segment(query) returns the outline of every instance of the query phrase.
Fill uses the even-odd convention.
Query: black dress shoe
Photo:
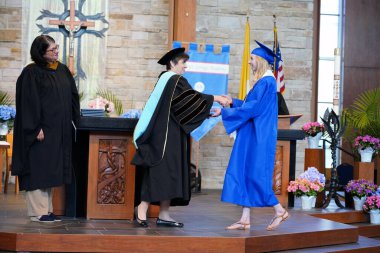
[[[184,225],[183,223],[172,221],[163,220],[159,218],[157,218],[156,225],[158,226],[175,227],[183,227]]]
[[[139,219],[138,214],[137,207],[135,207],[135,212],[134,214],[136,223],[140,226],[143,227],[148,227],[148,225],[147,220],[143,220]]]

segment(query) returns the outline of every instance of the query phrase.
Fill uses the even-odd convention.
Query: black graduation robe
[[[171,205],[188,205],[191,196],[190,179],[190,170],[189,133],[200,125],[210,114],[210,110],[214,100],[212,95],[203,94],[193,90],[187,80],[183,77],[179,75],[174,75],[168,81],[146,130],[136,141],[138,148],[132,162],[133,164],[137,165],[139,170],[144,170],[143,179],[141,189],[141,200],[156,204],[164,200],[171,200]]]
[[[282,92],[277,92],[278,102],[278,115],[289,115],[288,107],[287,106],[284,98],[281,93]]]
[[[79,97],[75,82],[68,68],[64,65],[58,62],[56,69],[41,67],[35,64],[30,64],[24,68],[16,83],[16,116],[14,124],[14,134],[12,164],[12,174],[19,176],[20,190],[26,190],[28,191],[58,186],[71,181],[72,177],[71,151],[72,149],[72,119],[75,123],[79,118]],[[41,128],[44,134],[44,140],[38,142],[36,138]]]

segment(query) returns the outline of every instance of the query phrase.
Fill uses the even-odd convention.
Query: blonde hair
[[[264,75],[267,70],[271,69],[271,68],[269,64],[266,60],[261,57],[257,55],[254,55],[255,58],[256,56],[257,65],[257,69],[253,74],[253,86],[256,84],[257,80],[258,80]]]

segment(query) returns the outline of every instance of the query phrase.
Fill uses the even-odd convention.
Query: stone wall
[[[251,49],[256,47],[255,39],[260,41],[272,48],[273,42],[273,15],[277,16],[278,40],[281,46],[281,51],[284,62],[286,89],[284,94],[290,113],[295,114],[303,114],[302,118],[291,127],[298,128],[305,122],[310,120],[311,116],[312,57],[313,23],[313,1],[250,0],[199,0],[197,8],[197,41],[218,44],[230,44],[231,48],[229,85],[229,93],[234,97],[238,94],[246,17],[248,13],[251,30]],[[198,161],[203,177],[203,183],[205,187],[218,188],[222,184],[225,171],[233,142],[230,138],[226,137],[223,127],[220,123],[210,134],[200,141],[200,148]],[[297,157],[296,166],[297,174],[303,171],[305,141],[299,141],[297,147]]]
[[[246,14],[250,16],[251,34],[251,48],[255,47],[255,38],[271,47],[273,40],[273,13],[277,16],[278,35],[285,66],[286,91],[284,95],[291,113],[305,115],[292,128],[299,128],[302,123],[310,120],[311,83],[312,66],[313,0],[197,0],[197,22],[196,26],[198,43],[230,44],[231,50],[229,84],[229,95],[237,96],[240,76],[241,60],[243,48]],[[169,0],[110,0],[108,4],[109,8],[109,29],[105,41],[107,45],[104,88],[111,89],[123,102],[125,110],[143,107],[155,83],[157,76],[164,68],[156,63],[158,58],[167,50],[168,38],[168,24]],[[0,89],[14,96],[15,82],[22,69],[21,56],[21,34],[22,0],[0,0]],[[197,144],[193,143],[193,161],[198,164],[201,170],[203,179],[202,188],[221,188],[225,171],[233,144],[233,140],[227,137],[221,123]],[[297,146],[297,168],[298,174],[303,168],[303,161],[305,142],[301,140]]]
[[[21,45],[22,41],[21,31],[22,9],[22,0],[0,0],[0,90],[8,93],[13,99],[15,92],[15,84],[22,68]]]

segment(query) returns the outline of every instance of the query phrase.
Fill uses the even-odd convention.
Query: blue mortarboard
[[[171,50],[168,52],[163,56],[161,58],[158,62],[159,64],[164,65],[165,65],[177,55],[181,53],[185,52],[185,48],[181,47],[180,48],[176,48]]]
[[[273,65],[274,61],[274,57],[278,58],[272,50],[263,44],[255,40],[259,47],[252,50],[251,54],[257,55],[268,61],[269,64]]]

